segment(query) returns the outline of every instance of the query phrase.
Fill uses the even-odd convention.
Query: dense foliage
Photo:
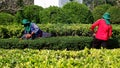
[[[119,11],[120,13],[120,8],[117,6],[111,6],[107,4],[103,5],[101,5],[96,7],[96,9],[95,7],[93,11],[92,11],[94,19],[95,19],[95,21],[100,18],[102,18],[102,16],[105,12],[109,12],[111,17],[111,23],[114,24],[119,24],[120,22],[120,15]]]
[[[14,22],[14,18],[16,18],[14,16],[8,13],[5,13],[1,12],[0,15],[0,22],[1,26],[2,24],[6,25],[4,24],[9,24]]]
[[[62,18],[64,12],[63,11],[61,8],[55,6],[51,6],[48,8],[46,8],[42,11],[41,12],[39,16],[40,16],[40,18],[41,22],[39,23],[49,23],[47,22],[52,23],[65,23],[61,21],[63,20],[61,19],[65,20]]]
[[[120,48],[120,26],[118,25],[120,22],[120,12],[119,7],[115,6],[111,8],[111,5],[105,4],[107,5],[101,5],[97,7],[92,11],[93,15],[92,14],[88,7],[83,4],[80,4],[76,2],[71,2],[65,5],[61,8],[53,6],[44,9],[41,7],[33,5],[27,6],[24,7],[22,4],[22,0],[18,0],[20,1],[19,6],[23,6],[22,10],[18,11],[15,16],[7,13],[0,13],[0,68],[69,68],[119,68],[120,66],[120,58],[119,53],[120,55],[119,49],[113,49],[116,48]],[[111,15],[111,22],[115,25],[111,25],[113,26],[113,33],[112,37],[109,38],[107,49],[102,48],[97,50],[91,48],[91,44],[93,39],[92,34],[90,30],[91,23],[93,23],[94,19],[96,20],[102,16],[104,12],[105,12],[108,11]],[[26,18],[32,22],[35,22],[39,26],[42,31],[47,32],[52,34],[52,37],[45,38],[41,37],[34,40],[20,40],[19,37],[20,37],[24,27],[20,24],[16,23],[17,20],[17,22],[21,23],[22,18],[23,19]],[[97,2],[99,4],[103,3],[103,2],[107,3],[109,1],[108,0],[96,2],[98,1],[93,0],[96,1],[91,3],[93,3]],[[76,0],[72,0],[70,1],[74,1]],[[96,4],[92,6],[94,7]],[[13,25],[14,20],[15,22]],[[112,50],[108,50],[108,49],[110,49]],[[90,1],[92,0],[87,0]]]
[[[98,19],[102,18],[102,16],[106,11],[107,13],[107,10],[112,6],[108,4],[103,4],[105,5],[100,5],[94,8],[92,12],[93,14],[93,16],[95,21]]]
[[[33,40],[27,40],[13,39],[0,39],[0,48],[9,49],[19,48],[20,49],[30,48],[33,49],[46,49],[61,50],[65,50],[63,49],[70,50],[80,50],[86,48],[84,47],[91,48],[92,37],[88,37],[80,36],[82,37],[76,36],[65,36],[63,37],[56,37],[44,38],[40,38]],[[106,48],[116,48],[120,47],[120,39],[115,38],[111,38],[109,41],[109,46]]]
[[[52,6],[49,7],[47,8],[42,9],[44,8],[36,6],[35,5],[33,6],[34,5],[24,7],[23,9],[18,11],[16,14],[16,18],[17,22],[22,22],[20,21],[24,18],[30,19],[28,20],[33,21],[39,23],[49,23],[47,22],[52,23],[70,23],[68,24],[73,23],[85,23],[83,24],[88,23],[92,23],[94,19],[93,20],[93,16],[91,12],[86,5],[75,2],[71,2],[69,3],[68,3],[61,8],[60,7]]]
[[[78,2],[72,2],[68,3],[65,5],[63,7],[65,14],[66,18],[62,18],[66,20],[66,23],[85,23],[83,24],[88,23],[93,23],[93,18],[92,14],[86,5],[82,4],[79,4]]]
[[[8,23],[15,21],[19,23],[23,20],[21,19],[27,18],[29,21],[39,23],[58,23],[69,24],[73,23],[71,24],[75,23],[90,24],[97,20],[97,19],[101,18],[104,13],[106,12],[110,12],[111,18],[112,23],[115,24],[119,24],[120,21],[119,20],[120,16],[119,18],[119,7],[117,6],[112,6],[108,4],[106,4],[100,5],[96,7],[92,10],[89,9],[86,5],[75,2],[72,2],[65,4],[63,7],[51,6],[47,8],[43,8],[40,6],[32,5],[26,6],[22,8],[18,11],[17,12],[15,15],[11,15],[7,13],[0,13],[1,14],[0,17],[1,18],[0,22],[4,22],[4,21]]]
[[[71,51],[61,50],[63,51],[59,50],[42,50],[26,49],[21,49],[23,50],[17,49],[13,49],[9,50],[4,49],[0,49],[0,67],[3,68],[69,68],[67,67],[74,68],[100,68],[98,67],[103,68],[119,68],[120,66],[120,59],[119,55],[120,53],[120,49],[115,49],[111,50],[103,49],[99,50],[93,49],[89,49],[85,48],[84,50],[80,51]]]
[[[21,20],[25,18],[29,20],[30,21],[38,23],[40,22],[40,20],[39,16],[40,12],[44,9],[42,7],[35,5],[31,5],[23,7],[23,9],[18,11],[16,14],[16,18],[17,22],[21,22]]]
[[[87,8],[88,7],[82,4],[80,4],[76,2],[72,2],[67,4],[61,8],[55,6],[51,6],[47,8],[46,8],[42,11],[41,12],[39,15],[40,21],[39,23],[49,23],[47,22],[52,23],[70,23],[68,24],[75,23],[92,23],[93,21],[93,17],[91,11]]]
[[[17,24],[18,25],[12,24],[8,25],[10,26],[2,25],[0,27],[0,38],[14,38],[15,37],[16,38],[20,36],[21,36],[22,30],[23,32],[22,26]]]
[[[91,36],[92,32],[91,34],[90,29],[91,24],[53,24],[47,23],[49,24],[37,24],[40,28],[42,31],[47,32],[52,34],[52,36]],[[0,25],[0,38],[15,38],[20,37],[22,32],[24,28],[22,25],[14,24],[10,25],[7,26],[5,25]],[[120,26],[118,25],[112,25],[113,27],[113,33],[112,37],[120,37],[120,27],[119,29]]]
[[[111,22],[115,24],[120,24],[120,7],[116,6],[114,6],[110,8],[107,10],[110,14],[111,16]]]
[[[118,0],[83,0],[83,3],[87,5],[87,7],[88,5],[91,10],[95,8],[97,6],[105,4],[109,4],[113,6],[118,4],[117,3]]]

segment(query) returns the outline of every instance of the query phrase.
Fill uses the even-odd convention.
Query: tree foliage
[[[85,0],[82,2],[91,8],[89,9],[94,9],[96,6],[105,4],[116,5],[116,0]]]
[[[65,13],[66,19],[65,18],[66,22],[67,23],[92,23],[93,22],[93,18],[91,13],[87,6],[83,4],[81,4],[77,2],[71,2],[63,6],[63,9]]]
[[[116,6],[113,6],[107,10],[110,14],[111,16],[111,22],[115,24],[120,24],[120,7]]]
[[[25,18],[33,22],[39,23],[40,22],[40,18],[39,17],[40,11],[44,10],[43,9],[42,7],[35,5],[28,5],[30,6],[26,6],[21,10],[19,10],[16,14],[16,18],[17,22],[21,22],[21,20]]]
[[[13,22],[14,22],[14,18],[16,18],[14,16],[8,13],[5,13],[1,12],[0,15],[0,24],[4,25],[5,24],[9,24]]]
[[[93,14],[94,19],[95,21],[100,18],[102,18],[102,15],[112,6],[108,4],[103,4],[105,5],[100,5],[94,8],[92,12]]]
[[[56,6],[51,6],[47,8],[46,8],[42,11],[41,11],[40,15],[39,15],[41,19],[41,23],[49,23],[47,22],[52,23],[59,23],[63,20],[62,19],[61,15],[63,15],[63,13],[62,9]]]

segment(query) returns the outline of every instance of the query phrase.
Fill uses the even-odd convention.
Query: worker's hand
[[[31,38],[32,35],[30,34],[26,34],[26,36],[24,36],[28,39]]]
[[[22,38],[19,38],[19,40],[22,40]]]
[[[93,33],[93,37],[97,34]]]
[[[33,35],[35,33],[33,32],[30,34]]]

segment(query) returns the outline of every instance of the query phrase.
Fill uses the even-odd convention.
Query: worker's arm
[[[98,20],[92,24],[92,26],[90,28],[91,32],[95,33],[95,30],[94,30],[97,25],[98,27],[100,20],[101,19]]]

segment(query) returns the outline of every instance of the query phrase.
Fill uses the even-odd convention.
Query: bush
[[[23,31],[22,26],[13,24],[8,26],[6,25],[1,25],[0,28],[0,38],[15,38],[20,37],[20,36],[22,32]]]
[[[90,27],[91,24],[53,24],[47,23],[49,24],[37,24],[40,28],[42,31],[47,32],[53,34],[51,35],[55,37],[56,36],[87,36],[87,37],[91,36]],[[4,25],[1,25],[0,28],[0,38],[13,38],[20,37],[21,34],[23,30],[23,26],[21,25],[19,25],[13,24],[8,26]],[[113,33],[112,37],[120,38],[120,25],[114,25],[116,24],[112,25],[113,27]]]
[[[90,36],[89,32],[88,34],[90,26],[91,25],[83,24],[52,24],[48,23],[50,24],[37,24],[40,28],[42,31],[47,32],[52,34],[52,36],[77,36],[75,35],[82,36]],[[1,25],[0,28],[0,38],[9,38],[20,37],[21,34],[23,29],[22,25],[19,25],[13,24],[8,26],[4,25],[6,26]],[[4,31],[5,28],[6,31]]]
[[[67,3],[67,4],[63,6],[63,8],[65,15],[63,16],[66,16],[62,19],[66,20],[66,23],[85,23],[83,24],[88,23],[92,23],[93,22],[93,18],[92,14],[86,5],[78,3],[79,2],[69,2],[71,3]]]
[[[23,10],[21,10],[17,11],[17,13],[15,15],[15,21],[19,23],[21,23],[24,18]]]
[[[40,14],[41,23],[49,23],[47,22],[52,23],[60,23],[61,22],[63,18],[61,16],[63,12],[62,9],[56,6],[50,6],[50,7],[43,10]]]
[[[92,37],[84,37],[72,36],[68,36],[66,37],[55,37],[47,38],[43,38],[32,40],[26,40],[12,39],[0,39],[0,48],[11,49],[16,48],[23,49],[27,48],[36,49],[46,49],[61,50],[65,50],[63,49],[70,50],[80,50],[86,48],[84,47],[91,48],[91,44],[90,46],[92,39]],[[119,43],[120,43],[119,41],[118,43],[119,39],[110,39],[109,42],[110,43],[109,48],[113,48],[118,47],[120,46]]]
[[[102,18],[102,15],[112,6],[108,4],[103,4],[105,5],[100,5],[94,8],[92,12],[93,14],[94,20],[96,21],[98,19]]]
[[[14,20],[14,16],[8,13],[5,13],[1,12],[0,15],[0,22],[1,26],[3,24],[9,24],[13,22]]]
[[[91,43],[91,38],[87,37],[83,37],[81,40],[81,37],[76,37],[78,36],[74,37],[56,37],[46,38],[42,38],[34,40],[26,40],[12,39],[0,39],[0,48],[10,49],[15,48],[24,49],[25,48],[40,49],[51,49],[58,50],[56,49],[64,50],[62,49],[73,50],[79,50],[84,48],[85,47],[89,47],[90,41]]]
[[[111,22],[114,24],[120,24],[120,7],[116,6],[114,6],[110,8],[107,10],[110,14],[111,16]]]
[[[115,68],[119,68],[120,66],[120,49],[90,49],[86,48],[83,50],[75,51],[71,50],[73,51],[61,50],[45,50],[31,49],[27,48],[25,49],[0,49],[0,67],[3,68],[111,68],[109,67]]]
[[[30,6],[26,6],[21,10],[19,10],[16,14],[16,16],[17,20],[16,18],[17,22],[21,22],[21,20],[25,18],[29,20],[30,21],[38,23],[40,22],[40,20],[39,16],[40,12],[44,9],[42,7],[35,5],[28,5]]]

